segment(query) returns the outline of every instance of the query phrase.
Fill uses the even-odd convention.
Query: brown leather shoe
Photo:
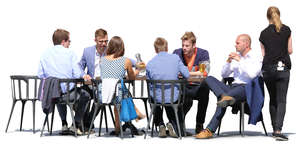
[[[195,135],[195,138],[200,139],[207,139],[213,137],[213,133],[208,129],[203,129],[205,130],[202,130],[199,134]]]
[[[230,96],[222,96],[221,100],[217,102],[217,106],[220,107],[224,108],[228,106],[233,105],[235,102],[235,98],[234,98]]]

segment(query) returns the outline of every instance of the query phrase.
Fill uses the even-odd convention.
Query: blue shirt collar
[[[159,52],[157,55],[164,55],[168,54],[168,52],[164,51]]]

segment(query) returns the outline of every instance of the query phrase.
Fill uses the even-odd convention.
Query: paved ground
[[[89,144],[114,144],[114,143],[126,145],[127,144],[174,144],[178,143],[183,144],[213,144],[237,144],[241,145],[269,144],[275,145],[276,144],[299,144],[300,140],[297,131],[298,126],[294,126],[299,121],[295,116],[293,120],[290,112],[287,113],[284,130],[288,130],[285,134],[289,136],[289,141],[285,142],[279,142],[269,136],[267,138],[263,133],[263,129],[261,123],[259,123],[255,126],[246,124],[249,117],[245,117],[245,136],[241,137],[238,132],[239,124],[239,117],[230,113],[230,109],[229,108],[223,120],[221,132],[221,136],[216,136],[212,139],[200,140],[193,137],[185,137],[180,140],[170,137],[162,139],[157,137],[157,134],[154,134],[154,137],[148,136],[145,140],[143,136],[136,136],[132,139],[128,130],[125,134],[125,138],[122,140],[118,137],[112,137],[104,134],[100,137],[96,134],[92,134],[88,140],[86,136],[80,136],[76,138],[73,136],[62,136],[58,134],[60,127],[59,117],[55,115],[54,133],[50,137],[46,130],[44,137],[40,137],[40,130],[44,116],[44,115],[38,107],[37,111],[36,124],[37,131],[34,135],[32,132],[31,104],[27,103],[23,126],[23,132],[18,131],[19,125],[21,104],[17,105],[13,115],[12,120],[7,133],[5,131],[10,105],[7,103],[7,110],[2,110],[6,116],[1,116],[0,136],[0,140],[6,144],[43,144],[47,145],[60,144],[78,145]],[[189,132],[194,132],[193,128],[195,125],[194,118],[196,110],[195,105],[194,105],[187,117],[186,124]],[[272,131],[267,110],[266,107],[263,113],[265,116],[265,122],[269,135],[270,135]],[[210,103],[207,114],[206,125],[213,114],[215,103]],[[146,124],[146,119],[134,123],[137,127],[141,129],[145,128]],[[97,128],[99,123],[99,116],[95,122]],[[137,102],[136,104],[142,109],[142,103]],[[112,125],[110,122],[109,127],[110,132],[112,129]],[[210,102],[216,101],[211,98]],[[101,132],[105,132],[104,128]],[[95,130],[98,131],[98,128]]]

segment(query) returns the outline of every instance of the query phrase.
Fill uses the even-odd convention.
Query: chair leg
[[[48,132],[50,132],[49,123],[48,117],[47,119],[47,123],[46,121],[47,125]]]
[[[152,107],[151,110],[149,120],[147,121],[147,125],[146,130],[144,135],[144,139],[146,139],[147,134],[149,127],[150,129],[150,124],[153,114],[155,107]],[[152,135],[153,133],[153,124],[152,126]]]
[[[43,133],[46,123],[48,124],[48,115],[47,113],[42,127],[42,128],[41,132],[40,137],[42,137]],[[49,130],[48,129],[48,131],[49,131]]]
[[[154,123],[155,109],[157,107],[154,107],[153,113],[153,117],[151,129],[151,137],[153,137],[153,134],[154,130],[153,132],[155,124]],[[157,132],[157,127],[155,127],[155,128]],[[162,108],[162,113],[163,111],[163,106]]]
[[[181,113],[183,121],[182,123],[183,125],[183,129],[184,133],[183,131],[183,136],[187,136],[186,133],[185,119],[182,105],[181,107],[181,112],[183,113]]]
[[[152,121],[151,132],[151,137],[153,137],[154,131],[154,125],[155,127],[154,122],[155,121]],[[157,130],[157,129],[156,128],[156,130]]]
[[[241,105],[240,119],[240,133],[243,137],[244,135],[244,110],[245,102],[242,102]]]
[[[105,106],[101,106],[101,112],[100,117],[99,130],[99,136],[101,136],[102,124],[103,116],[103,112],[105,108]]]
[[[69,104],[67,105],[69,106],[72,119],[74,130],[75,128],[74,133],[75,131],[75,137],[77,137],[77,127],[75,121],[73,109],[73,105]]]
[[[24,111],[26,101],[22,100],[21,103],[22,101],[22,109],[21,114],[20,127],[20,131],[22,131],[22,125],[23,121]]]
[[[90,104],[91,104],[91,100],[90,100],[87,102],[86,106],[85,105],[84,114],[86,114],[88,110],[88,112],[90,112]],[[82,126],[82,130],[83,130],[83,135],[85,135],[85,125],[84,125],[84,117],[81,119],[81,126]],[[84,115],[85,116],[85,115]]]
[[[35,133],[35,101],[36,103],[35,99],[33,102],[32,100],[33,106],[33,133]]]
[[[182,139],[181,128],[179,121],[178,115],[177,111],[178,113],[178,109],[176,107],[172,106],[173,110],[175,115],[176,121],[178,132],[179,138]]]
[[[220,133],[220,130],[222,121],[221,119],[219,125],[217,135],[218,137]]]
[[[147,105],[147,99],[149,98],[144,98],[142,99],[144,103],[145,109],[147,120],[148,121],[149,121],[149,117]]]
[[[267,136],[268,136],[265,126],[264,122],[265,121],[261,120],[265,134]]]
[[[113,113],[110,105],[109,104],[110,115],[111,113],[111,118],[113,122],[115,128],[115,122]]]
[[[107,124],[108,121],[107,120],[106,107],[104,107],[104,118],[105,116],[104,120],[105,118],[106,131],[108,134],[108,122]]]
[[[95,105],[95,111],[94,111],[92,119],[90,124],[87,138],[89,138],[92,126],[96,117],[96,115],[99,109],[99,106],[97,105]]]
[[[55,104],[53,105],[52,114],[51,122],[50,131],[50,135],[52,135],[52,132],[54,121],[55,108]],[[48,121],[48,118],[47,119]]]
[[[6,134],[10,123],[10,122],[13,112],[15,105],[17,101],[14,100],[12,104],[11,112],[9,117],[6,129],[5,133],[6,131]]]

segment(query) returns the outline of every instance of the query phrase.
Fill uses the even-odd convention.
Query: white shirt
[[[246,84],[249,82],[261,73],[262,61],[262,59],[258,57],[256,57],[251,53],[254,53],[250,50],[245,56],[241,56],[240,54],[240,61],[232,60],[232,62],[231,63],[225,62],[227,63],[223,66],[222,73],[222,77],[224,78],[228,77],[233,73],[234,80],[233,84]]]
[[[101,57],[99,53],[98,53],[96,49],[95,58],[95,67],[94,80],[96,77],[100,77],[100,63]]]

